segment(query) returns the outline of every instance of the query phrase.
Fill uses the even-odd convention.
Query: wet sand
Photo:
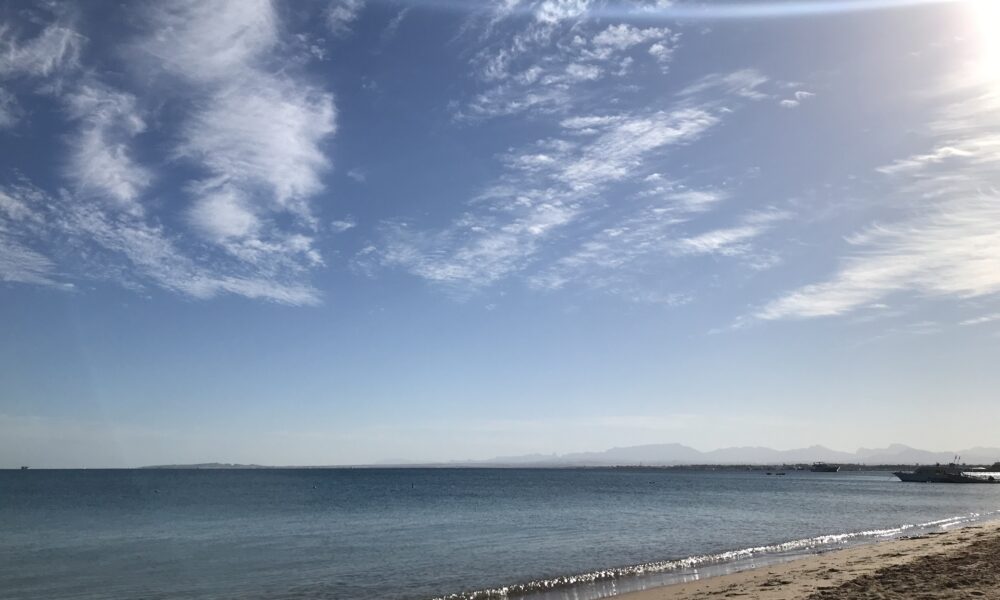
[[[1000,520],[955,529],[831,552],[790,562],[707,579],[621,595],[621,600],[807,600],[1000,599]]]

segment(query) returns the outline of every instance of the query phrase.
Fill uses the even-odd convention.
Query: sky
[[[998,445],[1000,317],[1000,3],[989,0],[889,0],[700,2],[653,0],[343,0],[308,2],[8,2],[0,5],[0,467],[114,467],[199,462],[318,465],[461,460],[678,441],[702,450],[744,445],[792,448],[820,444],[843,451],[901,443],[936,451]]]

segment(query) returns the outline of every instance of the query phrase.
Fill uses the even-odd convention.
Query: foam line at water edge
[[[507,586],[456,593],[437,597],[432,600],[479,600],[502,599],[631,577],[637,577],[732,562],[771,555],[805,554],[832,549],[840,545],[898,537],[904,533],[932,529],[946,529],[1000,516],[1000,510],[986,513],[972,513],[915,524],[905,524],[887,528],[823,535],[776,544],[743,548],[715,554],[697,555],[679,559],[650,562],[598,570],[585,573],[536,580]]]

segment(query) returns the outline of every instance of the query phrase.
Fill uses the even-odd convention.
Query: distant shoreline
[[[197,463],[166,463],[129,467],[98,467],[106,468],[179,469],[245,469],[454,468],[626,468],[718,470],[746,469],[797,470],[809,469],[814,463],[823,463],[852,471],[908,470],[917,465],[958,463],[972,468],[1000,464],[1000,448],[973,447],[958,451],[929,451],[894,443],[884,448],[860,448],[854,452],[842,452],[819,445],[782,451],[760,446],[734,446],[704,452],[675,442],[612,448],[603,451],[556,454],[530,454],[511,456],[498,456],[482,459],[417,460],[400,457],[390,457],[367,463],[329,464],[271,465],[251,463],[208,461]],[[20,456],[21,465],[32,465],[30,456]]]
[[[777,464],[755,463],[715,464],[675,464],[653,465],[631,464],[580,464],[576,465],[558,464],[446,463],[356,465],[330,465],[272,466],[249,464],[206,463],[187,465],[160,465],[136,467],[140,469],[214,470],[281,469],[474,469],[605,469],[675,471],[752,471],[809,472],[809,464]],[[853,472],[866,471],[887,471],[911,469],[922,463],[866,464],[849,464],[838,464],[841,471]],[[989,467],[989,464],[967,464],[968,468]]]
[[[333,465],[270,465],[223,463],[196,463],[190,464],[153,465],[134,467],[32,467],[26,471],[57,470],[325,470],[340,470],[363,469],[368,470],[391,469],[546,469],[550,470],[605,469],[647,471],[687,471],[764,472],[770,471],[790,473],[809,473],[809,464],[769,464],[763,463],[651,465],[633,464],[581,464],[575,465],[555,464],[450,463]],[[903,470],[910,470],[922,463],[860,464],[838,463],[841,472],[873,472]],[[964,464],[967,468],[990,467],[988,463]],[[20,471],[21,467],[8,467],[0,470]]]

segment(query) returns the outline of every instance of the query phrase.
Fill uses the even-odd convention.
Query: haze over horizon
[[[807,448],[777,449],[758,446],[748,447],[732,447],[702,450],[675,443],[662,443],[637,446],[617,447],[604,450],[559,454],[533,454],[514,456],[502,456],[476,460],[424,461],[409,459],[386,459],[372,463],[362,464],[271,465],[252,463],[207,462],[155,465],[141,465],[145,467],[230,466],[277,467],[401,467],[414,466],[527,467],[673,466],[696,465],[787,465],[823,462],[838,465],[885,465],[947,463],[957,461],[963,464],[979,464],[992,465],[1000,462],[1000,448],[977,447],[956,451],[937,451],[914,448],[901,444],[890,444],[883,448],[859,448],[851,453],[815,445]]]
[[[193,458],[182,462],[96,464],[90,463],[62,463],[0,464],[0,469],[17,469],[23,466],[45,469],[141,468],[163,466],[180,466],[228,465],[283,468],[288,467],[352,467],[465,465],[472,466],[637,466],[774,464],[806,464],[813,463],[885,465],[947,463],[957,459],[964,464],[992,464],[1000,462],[1000,447],[975,446],[970,448],[938,449],[918,448],[893,442],[880,447],[861,447],[851,450],[830,448],[821,444],[791,448],[774,448],[758,445],[699,448],[673,442],[661,442],[632,446],[619,446],[602,449],[593,448],[563,453],[538,453],[470,458],[457,458],[422,460],[418,457],[406,458],[385,457],[378,460],[352,463],[333,460],[323,462],[303,463],[247,462],[208,458],[199,460]],[[133,455],[133,460],[144,455]]]
[[[875,448],[894,442],[931,450],[997,446],[1000,331],[1000,3],[987,0],[891,0],[713,3],[660,0],[500,0],[475,3],[380,0],[178,2],[2,4],[0,16],[0,466],[133,466],[174,463],[361,464],[396,458],[426,462],[588,451],[671,441],[703,450],[736,446]]]

